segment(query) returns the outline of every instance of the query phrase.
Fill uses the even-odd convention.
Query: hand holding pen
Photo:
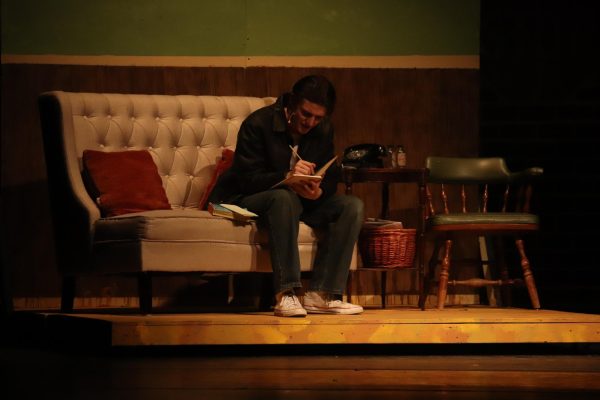
[[[308,161],[303,160],[301,156],[297,152],[295,148],[290,145],[290,149],[291,149],[294,156],[298,158],[298,160],[294,167],[292,172],[298,174],[310,175],[314,174],[316,164]]]
[[[315,200],[322,195],[323,191],[320,187],[320,182],[307,181],[307,182],[299,181],[289,185],[293,191],[302,197],[313,200]],[[294,174],[313,175],[314,173],[315,164],[304,160],[302,158],[297,152],[295,148],[290,145],[292,152],[298,160],[293,169],[289,174]]]

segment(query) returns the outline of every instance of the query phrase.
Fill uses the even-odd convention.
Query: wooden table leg
[[[382,271],[381,282],[381,294],[382,308],[386,309],[386,297],[387,271]]]
[[[352,303],[352,292],[353,286],[352,288],[354,274],[357,272],[350,270],[349,273],[347,281],[347,285],[346,289],[347,295],[347,299],[348,303]]]

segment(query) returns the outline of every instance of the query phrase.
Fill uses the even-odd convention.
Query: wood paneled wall
[[[4,64],[2,68],[2,247],[3,260],[12,294],[20,298],[55,297],[59,295],[60,282],[56,273],[44,158],[37,106],[37,95],[48,90],[165,94],[276,96],[290,89],[294,82],[303,75],[316,73],[325,75],[335,84],[338,95],[338,105],[333,117],[336,130],[336,144],[339,154],[347,146],[358,143],[403,144],[408,153],[408,166],[422,166],[427,155],[474,155],[478,153],[479,108],[479,71],[467,69],[366,69],[314,68],[240,68],[128,67]],[[398,185],[392,188],[391,212],[412,224],[414,214],[410,211],[416,202],[416,191],[411,187]],[[82,288],[78,294],[94,296],[135,296],[134,285],[109,279]],[[380,206],[379,189],[374,183],[356,186],[355,193],[365,201],[368,216],[376,216]],[[367,281],[377,277],[362,278],[358,290],[364,294],[378,290]],[[157,285],[157,292],[168,292],[173,289],[169,284]],[[393,287],[413,289],[414,283],[407,286],[400,282]],[[405,275],[399,274],[398,281],[406,280]]]

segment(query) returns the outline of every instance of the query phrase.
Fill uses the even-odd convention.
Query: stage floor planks
[[[497,343],[600,343],[600,315],[563,312],[546,310],[530,310],[509,308],[470,307],[450,308],[442,310],[430,310],[422,311],[413,308],[367,309],[363,314],[351,316],[311,315],[305,318],[278,318],[269,313],[250,312],[238,313],[201,313],[141,315],[93,314],[72,314],[44,313],[46,327],[55,338],[76,337],[80,340],[96,341],[112,346],[229,345],[330,344],[474,344]]]

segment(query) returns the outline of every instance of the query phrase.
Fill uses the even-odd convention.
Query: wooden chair
[[[539,230],[539,217],[530,212],[532,193],[532,182],[543,174],[543,169],[536,167],[514,173],[510,172],[503,158],[476,158],[428,157],[426,163],[429,173],[427,189],[428,206],[426,228],[427,235],[435,235],[434,248],[424,282],[424,290],[420,295],[419,306],[423,309],[434,278],[436,267],[440,265],[438,284],[438,309],[444,309],[448,285],[465,285],[473,287],[494,286],[503,287],[503,296],[506,303],[510,303],[510,286],[525,283],[534,309],[540,309],[540,304],[534,279],[524,247],[522,235]],[[452,263],[451,254],[454,239],[459,234],[469,233],[488,239],[495,238],[500,243],[494,260],[500,270],[499,280],[488,277],[459,280],[449,280],[449,274]],[[510,279],[507,264],[505,260],[501,237],[507,235],[513,238],[519,255],[523,279]],[[442,206],[442,213],[436,213],[436,206]],[[498,200],[494,202],[492,195],[497,195]],[[443,252],[440,259],[439,252],[443,247]],[[451,201],[459,203],[453,207]],[[489,209],[498,211],[490,213]]]

